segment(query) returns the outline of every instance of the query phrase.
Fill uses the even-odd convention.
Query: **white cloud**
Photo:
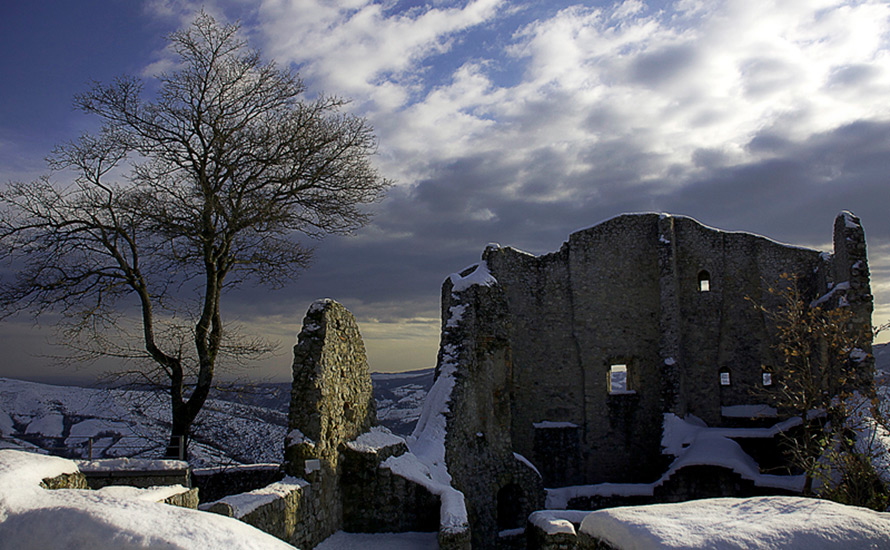
[[[388,12],[386,6],[367,0],[352,0],[337,2],[321,0],[266,0],[260,9],[262,29],[269,45],[266,52],[282,62],[292,62],[301,66],[301,72],[339,93],[374,101],[380,108],[396,109],[407,101],[416,83],[418,63],[428,56],[448,51],[456,34],[491,19],[497,12],[503,0],[475,0],[461,7],[414,9],[399,13]]]
[[[708,157],[725,165],[756,161],[771,153],[750,151],[745,146],[766,128],[795,141],[862,119],[890,118],[890,55],[886,38],[890,29],[890,7],[883,2],[727,0],[722,2],[680,2],[673,12],[648,12],[637,0],[631,0],[607,9],[570,7],[546,19],[530,22],[515,33],[509,54],[525,62],[525,72],[519,84],[498,88],[487,75],[499,60],[474,60],[459,67],[450,81],[399,112],[386,112],[384,147],[398,149],[394,157],[415,159],[424,152],[430,162],[491,150],[520,159],[543,147],[564,157],[564,176],[595,168],[582,158],[604,141],[622,138],[657,159],[638,175],[642,179],[678,179],[677,167],[691,175],[705,150],[720,154]]]

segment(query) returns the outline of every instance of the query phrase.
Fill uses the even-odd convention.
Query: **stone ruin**
[[[348,310],[334,300],[324,299],[313,303],[305,317],[294,353],[292,393],[282,479],[259,489],[223,497],[205,508],[211,511],[238,518],[301,548],[311,549],[338,530],[350,532],[438,532],[439,547],[445,550],[469,549],[469,534],[460,493],[432,478],[426,465],[409,450],[404,439],[376,425],[376,411],[364,345],[355,319]]]
[[[790,427],[767,401],[771,382],[770,366],[779,364],[771,346],[775,329],[749,298],[769,304],[774,298],[767,289],[787,273],[798,277],[806,299],[851,308],[855,322],[849,328],[867,342],[854,358],[862,372],[871,373],[871,295],[864,233],[858,218],[845,211],[835,219],[833,254],[778,243],[756,235],[715,230],[686,217],[654,214],[622,215],[571,235],[559,251],[539,257],[493,244],[485,249],[481,262],[449,277],[442,287],[442,335],[435,385],[450,388],[445,445],[447,466],[454,487],[465,495],[474,548],[505,546],[513,528],[525,527],[529,511],[544,508],[544,486],[548,487],[546,508],[592,509],[603,506],[696,498],[794,492],[789,476],[764,476],[748,453],[767,456],[774,434]],[[691,452],[706,446],[720,450],[740,464],[695,462]],[[665,437],[668,430],[699,434],[671,443]],[[528,479],[527,467],[533,467],[540,479]]]
[[[872,303],[864,233],[858,218],[845,211],[835,221],[833,254],[781,244],[752,234],[714,230],[686,217],[651,214],[624,215],[572,234],[559,251],[538,257],[492,244],[484,250],[481,262],[447,278],[442,287],[442,332],[434,382],[413,435],[407,441],[375,426],[375,407],[364,347],[353,315],[333,300],[321,300],[310,306],[294,349],[293,386],[282,479],[257,490],[224,497],[204,508],[241,519],[306,550],[339,530],[354,532],[436,531],[443,550],[478,548],[587,548],[574,532],[587,510],[616,505],[666,502],[705,497],[794,493],[793,476],[764,475],[757,464],[775,452],[774,435],[793,426],[768,401],[775,330],[748,298],[770,303],[769,289],[785,272],[797,276],[808,299],[821,304],[849,307],[855,316],[850,330],[868,338],[855,359],[864,373],[873,369],[870,344]],[[705,463],[695,457],[703,448],[718,459]]]

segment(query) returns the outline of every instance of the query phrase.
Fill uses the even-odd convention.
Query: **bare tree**
[[[792,464],[803,472],[805,477],[804,491],[849,504],[879,508],[887,504],[885,489],[875,468],[877,455],[886,451],[878,446],[872,424],[883,419],[873,383],[873,372],[863,350],[869,348],[871,333],[855,330],[854,315],[848,305],[830,306],[824,302],[806,300],[796,276],[783,275],[779,285],[768,289],[775,302],[772,306],[757,305],[776,329],[775,351],[778,363],[774,366],[770,393],[782,412],[801,418],[801,426],[784,438]],[[818,492],[813,484],[819,482]]]
[[[298,238],[349,232],[368,221],[361,205],[378,200],[389,183],[372,167],[369,157],[376,152],[376,137],[364,119],[341,112],[346,101],[333,97],[303,98],[304,86],[297,76],[265,61],[240,38],[238,25],[220,25],[210,16],[202,12],[189,27],[167,38],[181,61],[175,70],[160,76],[157,94],[146,100],[141,79],[122,76],[109,85],[98,83],[74,100],[78,108],[103,120],[102,130],[55,149],[48,161],[53,170],[74,171],[72,184],[59,185],[46,178],[27,183],[11,183],[0,195],[0,253],[19,273],[0,288],[0,302],[5,312],[62,313],[67,341],[85,357],[107,356],[148,359],[168,383],[172,411],[172,436],[186,436],[206,400],[220,356],[251,358],[267,350],[261,341],[233,337],[231,327],[223,322],[220,305],[224,292],[247,281],[281,287],[308,265],[312,252]],[[122,338],[127,319],[135,319],[139,337],[135,347]]]

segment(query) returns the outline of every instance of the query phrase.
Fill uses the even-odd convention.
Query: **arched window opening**
[[[728,368],[722,368],[719,374],[720,386],[731,386],[731,379],[730,372]]]
[[[700,292],[710,292],[710,276],[709,271],[703,270],[699,272],[698,279],[698,287]]]
[[[514,483],[510,483],[499,490],[497,494],[497,518],[498,530],[501,531],[525,527],[527,519],[523,512],[525,505],[525,497],[523,492],[519,485]]]

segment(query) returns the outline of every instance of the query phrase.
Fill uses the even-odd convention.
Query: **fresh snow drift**
[[[0,450],[0,550],[51,550],[140,549],[203,550],[221,548],[235,548],[243,550],[293,550],[292,546],[247,524],[225,516],[197,511],[145,500],[150,491],[133,491],[117,489],[95,491],[70,489],[48,490],[40,487],[40,480],[78,471],[76,463],[66,459],[13,450]]]
[[[581,525],[581,532],[604,541],[621,550],[666,550],[670,549],[725,550],[764,548],[775,550],[812,550],[831,549],[858,550],[890,548],[890,514],[837,504],[829,501],[796,497],[759,497],[744,499],[720,498],[679,503],[615,508],[596,511],[587,515]]]

